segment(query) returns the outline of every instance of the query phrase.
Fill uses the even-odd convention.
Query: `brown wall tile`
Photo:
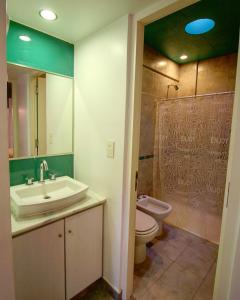
[[[213,58],[206,60],[200,61],[198,65],[197,92],[197,94],[203,94],[223,92],[234,91],[235,85],[236,72],[237,58],[237,54],[235,53],[229,55]],[[180,71],[179,75],[180,81],[180,88],[178,94],[179,97],[186,96],[191,96],[195,94],[196,80],[197,62],[180,65]]]
[[[236,70],[237,60],[237,54],[232,54],[223,56],[210,59],[199,62],[198,72],[198,76],[197,93],[200,94],[220,92],[233,91],[235,87]]]
[[[144,51],[143,64],[148,66],[171,77],[175,79],[179,79],[179,68],[178,64],[165,57],[150,47],[146,45],[144,45]]]
[[[180,65],[180,78],[178,95],[179,97],[190,96],[194,95],[195,91],[196,81],[196,63],[194,62],[195,63],[191,63]]]
[[[148,196],[153,196],[153,159],[151,158],[148,159],[139,161],[139,168],[138,173],[139,171],[138,186],[138,195],[143,194],[150,195]]]

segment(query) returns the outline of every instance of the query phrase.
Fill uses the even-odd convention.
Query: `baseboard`
[[[122,291],[117,290],[116,288],[112,286],[108,280],[104,277],[102,279],[108,290],[109,294],[111,294],[112,297],[117,300],[122,300]]]
[[[196,236],[207,241],[216,245],[219,246],[219,242],[213,241],[201,236],[201,235],[186,228],[178,226],[169,222],[164,221],[163,224],[164,227],[164,222],[166,224],[182,230],[183,230]]]

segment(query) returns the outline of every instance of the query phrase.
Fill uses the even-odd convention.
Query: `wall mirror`
[[[14,158],[58,154],[69,153],[73,151],[73,79],[16,65],[8,64],[7,104],[8,110],[8,118],[9,158]]]

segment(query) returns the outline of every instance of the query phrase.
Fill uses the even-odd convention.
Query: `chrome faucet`
[[[48,171],[48,165],[46,161],[47,160],[43,160],[40,165],[40,180],[39,180],[42,184],[44,181],[44,172],[47,171]]]

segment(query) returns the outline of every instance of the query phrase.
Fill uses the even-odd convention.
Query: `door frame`
[[[135,237],[136,199],[137,195],[135,188],[136,176],[138,169],[141,107],[142,68],[143,58],[144,34],[144,26],[156,20],[164,17],[193,4],[197,3],[200,0],[165,0],[159,1],[131,17],[129,40],[128,79],[129,84],[128,93],[128,101],[127,105],[128,109],[126,113],[125,162],[124,170],[125,178],[123,206],[122,229],[122,268],[121,279],[122,295],[123,299],[130,299],[133,291],[133,283],[134,261]],[[237,282],[233,287],[231,281],[234,272],[240,274],[234,267],[235,257],[240,256],[240,242],[238,243],[238,235],[240,241],[240,200],[240,184],[237,185],[237,166],[240,170],[240,159],[236,156],[240,151],[240,126],[237,122],[240,117],[240,52],[238,49],[238,58],[234,105],[233,109],[232,130],[231,134],[227,174],[224,203],[223,215],[219,251],[213,300],[225,300],[230,299],[231,290],[237,286]],[[229,248],[229,243],[234,246]],[[229,233],[234,231],[234,235]]]
[[[0,179],[0,191],[1,195],[0,200],[0,226],[1,230],[0,235],[0,270],[1,268],[0,277],[0,298],[6,300],[15,300],[14,281],[13,263],[12,246],[11,221],[10,203],[9,172],[8,145],[8,130],[7,107],[7,92],[6,88],[7,84],[7,75],[6,52],[6,1],[0,1],[0,24],[1,28],[0,33],[0,67],[1,71],[0,82],[0,118],[1,122],[0,131]]]

